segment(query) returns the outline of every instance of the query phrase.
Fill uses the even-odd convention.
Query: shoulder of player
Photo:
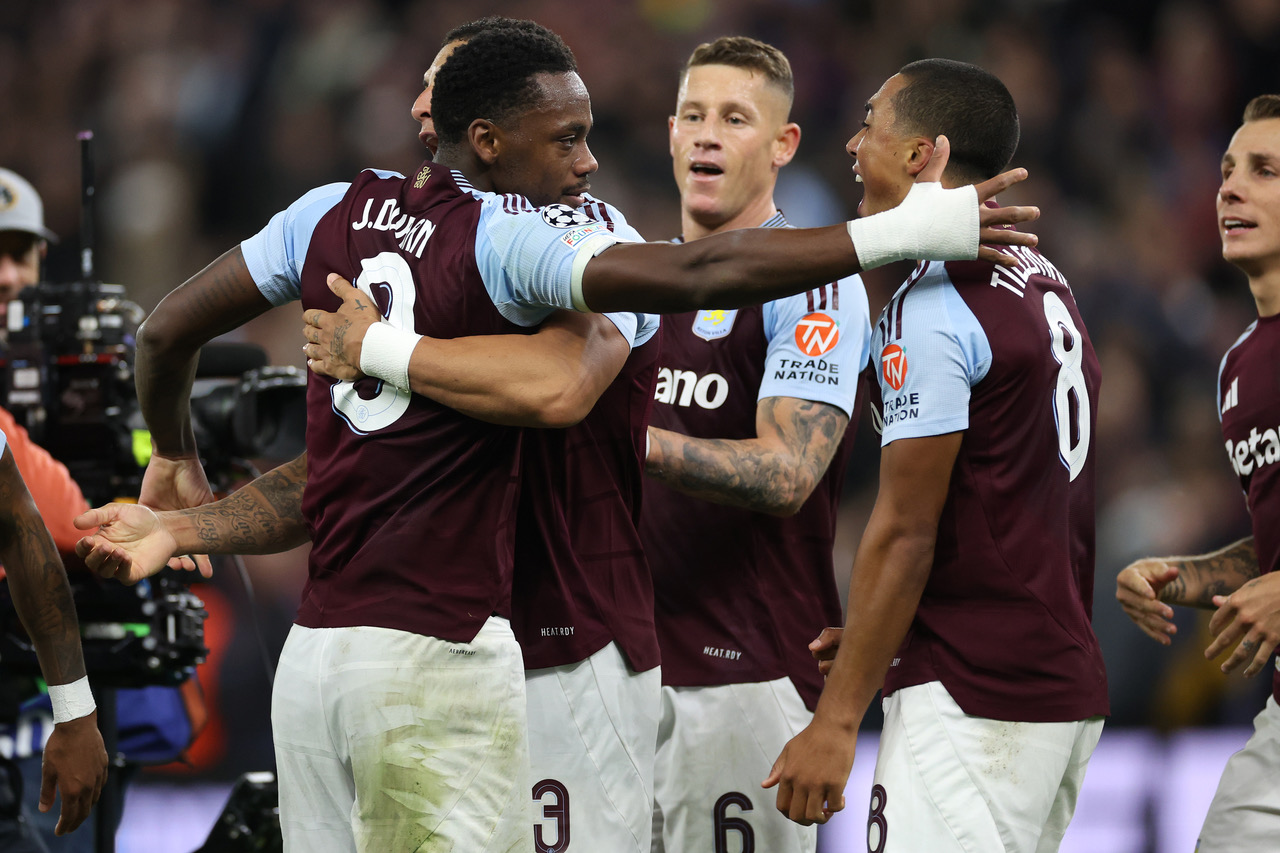
[[[1219,371],[1220,379],[1223,371],[1227,370],[1231,363],[1241,357],[1245,345],[1253,339],[1259,323],[1255,320],[1245,329],[1224,353],[1221,359]]]

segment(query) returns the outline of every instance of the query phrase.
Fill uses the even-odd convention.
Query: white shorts
[[[812,717],[789,678],[774,681],[703,687],[662,687],[662,717],[659,729],[655,787],[653,853],[685,853],[689,851],[780,853],[813,853],[816,846],[816,827],[804,827],[790,821],[775,808],[775,792],[760,787],[785,744],[805,727]]]
[[[1255,732],[1240,751],[1233,754],[1228,761],[1209,809],[1195,849],[1199,853],[1216,853],[1223,850],[1232,853],[1269,853],[1280,847],[1280,708],[1272,695],[1254,720]]]
[[[617,646],[612,642],[580,663],[526,671],[533,808],[533,843],[537,853],[606,853],[648,853],[660,682],[659,667],[640,673],[631,671]]]
[[[390,629],[369,627],[310,629],[294,624],[281,654],[272,697],[272,722],[279,782],[281,823],[286,853],[378,853],[443,849],[497,853],[528,850],[528,762],[522,657],[507,620],[491,616],[472,643],[462,644]]]
[[[873,781],[867,831],[867,847],[870,853],[909,851],[988,853],[1048,853],[1057,851],[1073,813],[1089,759],[1101,735],[1103,720],[1099,717],[1077,722],[1034,723],[1001,721],[964,714],[940,682],[931,682],[897,690],[883,702],[885,717]]]

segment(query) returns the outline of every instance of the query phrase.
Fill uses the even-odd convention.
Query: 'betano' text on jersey
[[[491,614],[509,615],[521,431],[478,422],[429,400],[372,379],[341,383],[311,374],[308,379],[308,482],[302,510],[314,543],[297,622],[308,627],[380,626],[468,642]],[[462,175],[427,163],[412,177],[366,170],[351,184],[328,185],[302,197],[241,246],[248,267],[263,294],[275,305],[301,297],[304,306],[333,311],[340,304],[324,283],[328,272],[339,272],[374,299],[388,323],[440,338],[526,331],[557,307],[571,308],[572,269],[581,254],[640,237],[621,220],[607,224],[561,205],[534,209],[524,198],[477,192]],[[632,342],[640,323],[637,315],[610,316]]]
[[[921,263],[880,313],[872,347],[882,400],[883,443],[964,431],[939,524],[933,566],[912,626],[888,672],[884,688],[886,695],[899,688],[939,679],[966,713],[996,719],[1033,722],[1074,721],[1109,712],[1103,657],[1091,625],[1095,545],[1093,440],[1100,376],[1098,362],[1065,277],[1036,250],[1013,247],[1020,265],[1008,269],[983,262]]]
[[[1246,496],[1259,566],[1263,573],[1280,570],[1280,315],[1257,319],[1225,355],[1219,372],[1218,405],[1226,452]],[[1276,658],[1277,668],[1273,673],[1273,694],[1280,702],[1280,658]]]
[[[814,708],[823,680],[806,646],[824,627],[843,623],[832,563],[835,517],[847,455],[855,432],[861,371],[870,354],[868,300],[860,279],[855,276],[798,295],[743,309],[697,311],[665,316],[652,424],[698,438],[755,439],[757,402],[764,397],[788,397],[829,404],[854,417],[825,474],[796,516],[782,518],[696,499],[651,479],[646,484],[641,530],[654,581],[663,683],[674,686],[711,686],[772,680],[789,676],[809,708]],[[780,212],[763,225],[780,228],[786,224]]]

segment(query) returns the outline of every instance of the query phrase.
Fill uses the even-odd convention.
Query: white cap
[[[0,231],[21,231],[34,234],[44,239],[56,242],[58,237],[44,225],[43,206],[40,196],[29,182],[11,170],[0,168]]]

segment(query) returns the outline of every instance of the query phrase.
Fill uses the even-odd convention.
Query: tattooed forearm
[[[204,552],[251,554],[275,553],[306,543],[308,535],[302,519],[301,506],[306,476],[306,454],[267,473],[225,498],[213,503],[170,513],[192,526]]]
[[[138,330],[138,348],[135,380],[140,407],[158,449],[163,453],[173,455],[195,453],[195,445],[190,420],[188,401],[194,378],[200,346],[214,337],[239,326],[268,309],[270,304],[257,289],[238,246],[221,256],[199,273],[167,295]]]
[[[0,462],[0,557],[6,569],[14,605],[20,620],[33,641],[44,678],[49,684],[61,684],[76,680],[85,674],[77,616],[66,574],[51,537],[26,489],[7,448]]]
[[[651,430],[649,475],[678,490],[709,501],[779,515],[793,514],[801,507],[827,469],[849,421],[845,413],[832,405],[781,397],[762,399],[757,410],[757,440],[698,439],[663,430]]]
[[[1161,589],[1159,599],[1168,603],[1212,609],[1213,596],[1231,594],[1247,582],[1259,576],[1260,570],[1253,538],[1249,537],[1214,552],[1198,556],[1169,558],[1165,562],[1178,568],[1180,574]]]

